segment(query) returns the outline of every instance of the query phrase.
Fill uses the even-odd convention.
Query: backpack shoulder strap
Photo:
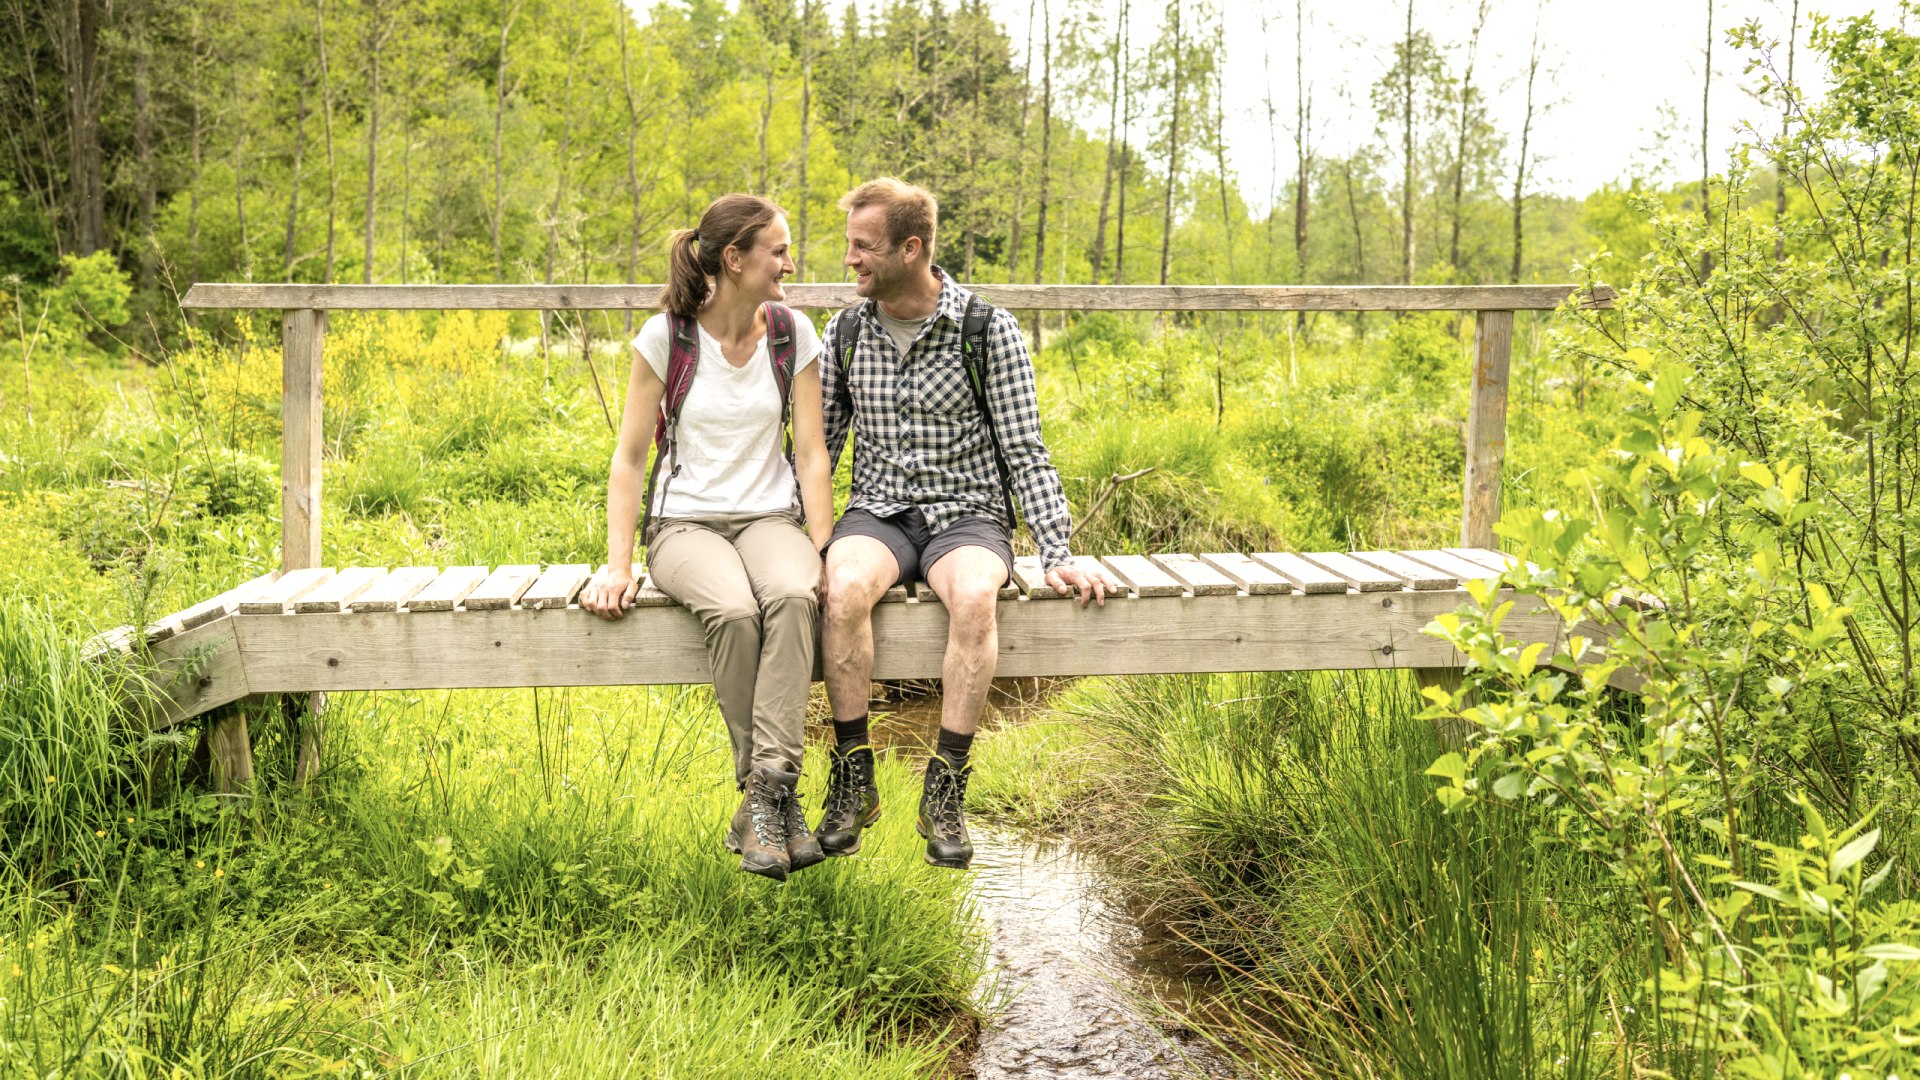
[[[839,390],[838,397],[844,403],[851,404],[850,374],[854,352],[857,346],[861,330],[860,316],[868,302],[863,300],[842,310],[835,319],[836,354],[833,359],[838,366],[841,376],[838,383]]]
[[[776,302],[769,302],[764,307],[767,323],[767,333],[769,356],[782,403],[783,427],[790,415],[791,391],[797,347],[795,337],[795,317],[791,308]]]
[[[671,437],[698,366],[699,328],[694,317],[668,313],[670,337],[668,369],[656,433],[656,441]]]
[[[1018,520],[1014,509],[1011,472],[990,410],[987,383],[988,370],[987,341],[988,331],[995,310],[994,306],[977,295],[970,295],[962,323],[961,349],[963,362],[977,408],[987,432],[1001,482],[1008,528],[1014,528]]]

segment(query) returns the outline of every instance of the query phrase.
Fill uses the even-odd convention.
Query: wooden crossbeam
[[[1610,287],[1567,284],[1460,286],[1319,286],[1313,285],[1165,286],[1023,285],[973,282],[965,287],[1000,307],[1022,310],[1236,311],[1484,311],[1555,310],[1577,293],[1584,308],[1611,308],[1617,293]],[[507,284],[382,285],[245,283],[196,283],[180,303],[187,309],[387,310],[649,310],[659,308],[661,285],[529,285]],[[829,309],[847,307],[860,299],[851,283],[795,283],[784,286],[785,303],[800,309]]]

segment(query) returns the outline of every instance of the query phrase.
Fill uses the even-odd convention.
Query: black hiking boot
[[[928,759],[924,782],[923,794],[916,820],[916,830],[927,839],[926,860],[929,865],[964,870],[970,865],[973,850],[964,820],[964,804],[966,784],[970,776],[970,768],[953,769],[945,758],[936,754]]]
[[[859,850],[862,830],[880,816],[880,803],[874,776],[874,753],[870,746],[861,745],[843,753],[837,748],[830,751],[829,768],[830,778],[824,813],[817,835],[819,846],[825,854],[833,856],[851,855]]]
[[[792,800],[797,774],[762,766],[755,769],[749,777],[740,811],[736,812],[736,820],[744,813],[745,820],[739,833],[740,869],[784,882],[790,867],[787,846],[786,807]]]
[[[808,826],[799,794],[795,793],[786,798],[784,805],[784,814],[787,837],[787,849],[790,874],[824,861],[827,856],[815,834]]]

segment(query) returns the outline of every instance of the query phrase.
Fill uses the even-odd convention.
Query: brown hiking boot
[[[747,816],[738,835],[741,856],[740,869],[784,882],[790,867],[787,846],[786,804],[792,800],[797,774],[762,766],[754,769],[748,780],[741,808],[736,817],[743,813]]]
[[[965,788],[970,775],[970,767],[956,770],[939,754],[929,757],[926,769],[922,799],[916,821],[916,829],[927,841],[926,860],[930,865],[964,870],[970,865],[973,849],[964,820]]]
[[[831,856],[853,855],[860,848],[860,832],[880,816],[880,803],[874,776],[874,752],[870,746],[860,745],[842,753],[837,747],[829,753],[829,787],[817,838],[822,851]]]
[[[821,862],[827,857],[817,837],[807,824],[804,810],[799,795],[795,793],[785,799],[784,808],[789,866],[789,872],[793,873]]]

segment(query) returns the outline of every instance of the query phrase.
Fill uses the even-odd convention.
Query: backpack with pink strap
[[[669,312],[670,350],[664,392],[656,421],[654,462],[648,476],[646,501],[641,534],[643,541],[649,541],[654,504],[665,505],[667,487],[679,471],[676,443],[678,421],[698,366],[699,330],[696,318]],[[784,453],[790,463],[793,455],[791,430],[791,389],[796,348],[793,310],[782,304],[770,302],[763,306],[767,328],[767,349],[781,403],[781,428],[784,434]],[[660,478],[662,462],[670,456],[675,461]],[[656,499],[656,480],[661,486]]]

